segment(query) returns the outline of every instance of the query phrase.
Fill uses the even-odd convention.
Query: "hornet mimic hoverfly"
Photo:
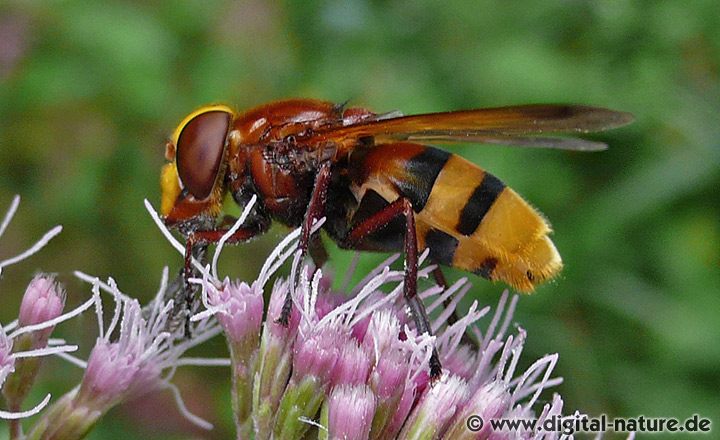
[[[431,332],[423,305],[417,294],[418,253],[428,248],[431,262],[462,269],[494,281],[502,281],[519,291],[530,292],[540,283],[555,276],[562,267],[561,257],[549,237],[550,226],[541,214],[495,176],[459,156],[430,146],[425,143],[464,142],[587,151],[605,150],[606,144],[575,138],[546,136],[556,133],[585,133],[619,127],[632,121],[631,114],[593,107],[572,105],[529,105],[404,116],[395,113],[377,114],[363,108],[350,108],[319,100],[299,99],[268,103],[240,114],[224,104],[201,107],[181,121],[166,149],[167,163],[161,172],[161,211],[166,225],[178,229],[186,238],[185,276],[189,277],[192,252],[217,242],[227,232],[233,220],[220,217],[227,192],[240,205],[245,205],[254,194],[258,200],[247,223],[233,234],[229,242],[240,243],[266,231],[273,219],[291,227],[302,227],[299,248],[303,256],[309,251],[319,268],[327,256],[317,235],[310,234],[313,223],[325,216],[324,230],[341,248],[377,251],[405,251],[404,297],[419,332]],[[292,305],[289,294],[278,322],[287,324]],[[442,368],[435,352],[430,363],[431,377],[438,377]],[[438,284],[445,284],[441,271],[435,271]]]

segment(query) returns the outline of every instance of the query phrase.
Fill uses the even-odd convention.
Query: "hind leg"
[[[418,249],[414,213],[411,202],[406,198],[400,198],[379,211],[369,216],[354,227],[348,234],[342,245],[350,248],[359,243],[366,237],[389,223],[397,217],[405,217],[404,247],[405,255],[405,274],[403,288],[404,298],[407,304],[418,331],[432,335],[432,332],[424,305],[417,293]],[[430,375],[433,380],[437,379],[441,375],[442,369],[437,351],[434,347],[430,360]]]

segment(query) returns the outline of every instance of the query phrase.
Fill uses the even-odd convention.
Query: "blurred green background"
[[[610,151],[592,154],[466,146],[452,149],[495,173],[544,212],[554,225],[556,243],[567,266],[558,280],[521,299],[516,319],[529,333],[524,363],[550,351],[561,353],[557,374],[566,379],[559,389],[570,411],[629,417],[639,415],[685,417],[695,413],[715,417],[715,432],[720,428],[720,202],[720,10],[716,1],[529,1],[503,2],[363,1],[246,2],[214,1],[152,2],[108,1],[14,2],[0,4],[0,213],[17,193],[23,197],[19,212],[0,242],[0,259],[17,254],[56,223],[65,231],[37,256],[6,270],[0,283],[0,323],[13,320],[24,288],[36,270],[56,272],[69,290],[69,303],[76,304],[89,295],[89,289],[71,276],[72,269],[116,279],[123,291],[145,299],[155,292],[163,265],[176,270],[182,262],[157,231],[141,203],[145,197],[159,205],[158,176],[167,137],[182,117],[201,104],[222,101],[241,109],[283,97],[312,97],[367,106],[380,112],[398,109],[410,113],[539,102],[585,103],[633,112],[638,120],[629,127],[592,137],[610,143]],[[231,430],[227,376],[211,369],[185,368],[178,373],[178,382],[193,409],[219,425],[213,433],[194,432],[178,415],[167,394],[122,407],[103,421],[90,438],[225,438]],[[225,253],[223,271],[249,280],[285,230],[276,226],[265,238]],[[53,359],[45,367],[42,382],[58,397],[82,372]],[[76,331],[93,323],[90,315],[57,330],[62,336],[91,345],[95,329],[79,337]],[[494,304],[503,288],[473,277],[475,297],[483,304]],[[332,270],[343,273],[352,254],[333,249]],[[382,256],[363,256],[362,268],[373,266]],[[204,349],[222,353],[223,343],[219,338]]]

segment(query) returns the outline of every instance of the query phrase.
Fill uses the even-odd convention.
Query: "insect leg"
[[[203,244],[205,245],[217,243],[230,229],[217,229],[215,230],[194,231],[188,238],[188,241],[192,240],[197,244]],[[257,227],[248,227],[246,228],[240,228],[227,239],[226,243],[233,244],[244,242],[249,240],[265,231],[264,227],[261,229]]]
[[[194,274],[195,270],[192,265],[192,257],[203,261],[208,245],[217,243],[229,231],[229,227],[211,230],[200,230],[194,231],[187,236],[185,249],[183,275],[183,287],[185,304],[187,316],[185,323],[185,336],[190,337],[189,318],[192,312],[192,307],[194,295],[194,288],[190,285],[189,280]],[[226,242],[232,244],[246,241],[266,231],[269,226],[269,221],[265,222],[259,222],[255,225],[244,227],[239,229],[228,238]]]
[[[308,251],[316,268],[321,268],[327,261],[329,257],[326,249],[321,239],[319,234],[312,236],[310,241]]]
[[[404,240],[405,260],[405,275],[403,289],[404,297],[416,326],[418,332],[432,334],[428,318],[423,304],[417,293],[418,249],[414,213],[410,200],[404,197],[398,199],[381,210],[362,221],[349,232],[347,241],[350,245],[360,242],[365,237],[386,225],[397,216],[404,216],[406,220],[406,227]],[[430,375],[433,380],[440,377],[442,370],[437,351],[434,347],[430,360]]]
[[[300,254],[300,261],[303,260],[311,243],[311,231],[315,221],[319,219],[324,215],[327,198],[327,193],[329,185],[331,181],[331,162],[325,162],[320,165],[318,173],[315,180],[315,184],[302,226],[298,247]],[[292,293],[297,283],[297,279],[292,279],[291,288],[286,295],[280,316],[276,321],[284,326],[289,325],[289,320],[292,307]]]
[[[194,294],[193,286],[190,285],[189,280],[193,276],[195,271],[191,263],[193,256],[201,261],[203,261],[207,248],[207,244],[199,245],[192,234],[187,239],[185,245],[184,265],[182,273],[183,275],[183,282],[184,302],[185,306],[184,313],[186,314],[185,323],[185,336],[189,338],[191,336],[190,325],[190,317],[192,313],[192,309]]]

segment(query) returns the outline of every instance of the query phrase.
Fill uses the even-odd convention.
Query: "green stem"
[[[230,350],[232,374],[232,388],[231,393],[233,412],[238,438],[251,438],[253,430],[252,413],[253,391],[253,380],[256,370],[259,340],[259,333],[249,334],[243,340],[232,343],[228,340],[228,345]]]
[[[325,397],[323,388],[320,383],[318,378],[311,376],[307,376],[299,384],[291,383],[287,388],[280,403],[274,426],[274,438],[285,439],[300,438],[309,427],[311,426],[300,420],[303,417],[311,419],[315,417]]]
[[[25,439],[30,440],[79,440],[84,438],[94,426],[98,420],[107,410],[93,409],[79,403],[77,398],[79,387],[76,387],[61,398],[44,411],[42,417],[33,427]]]
[[[256,439],[265,440],[271,438],[274,415],[277,410],[289,379],[291,368],[292,354],[290,349],[285,347],[283,343],[272,336],[264,334],[262,340],[254,383],[253,394],[252,417],[255,423]]]

